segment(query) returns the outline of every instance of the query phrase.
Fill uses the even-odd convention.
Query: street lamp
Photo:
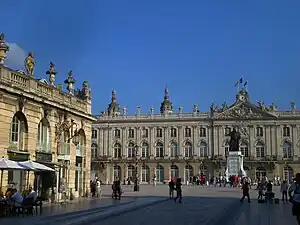
[[[138,145],[136,145],[134,149],[135,150],[134,159],[135,163],[135,167],[134,182],[134,187],[133,191],[137,192],[138,190],[139,192],[138,177],[138,157],[137,159],[138,153]]]

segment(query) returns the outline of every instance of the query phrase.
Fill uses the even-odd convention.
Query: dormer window
[[[191,128],[187,127],[185,129],[185,137],[191,137]]]

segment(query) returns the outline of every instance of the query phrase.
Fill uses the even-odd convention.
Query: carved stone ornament
[[[83,118],[81,121],[81,128],[84,129],[85,127],[85,120]]]
[[[50,115],[51,111],[51,107],[49,105],[45,104],[43,107],[44,114],[44,118],[46,118]]]
[[[19,111],[21,111],[21,113],[24,109],[25,104],[26,102],[26,98],[25,100],[24,96],[20,96],[18,99]]]
[[[263,114],[258,112],[253,112],[252,108],[247,106],[243,104],[242,105],[236,106],[232,108],[225,111],[218,116],[218,118],[225,118],[223,119],[232,118],[249,118],[253,117],[255,118],[259,118],[263,117]]]

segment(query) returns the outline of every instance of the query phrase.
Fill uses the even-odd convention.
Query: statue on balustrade
[[[29,52],[27,57],[26,57],[24,62],[27,74],[28,75],[33,77],[34,75],[35,65],[35,61],[34,56],[32,52]]]
[[[234,127],[233,129],[230,133],[229,135],[230,135],[229,147],[229,151],[239,151],[239,145],[240,139],[241,137],[240,132],[238,132]]]

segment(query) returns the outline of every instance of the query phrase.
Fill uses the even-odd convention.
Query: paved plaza
[[[177,203],[167,198],[168,188],[167,184],[154,187],[149,185],[142,185],[139,192],[133,192],[131,187],[123,187],[124,191],[123,197],[120,201],[111,199],[111,191],[110,186],[103,186],[103,193],[104,197],[101,199],[92,199],[92,198],[74,201],[69,204],[61,205],[44,205],[43,215],[37,216],[6,218],[0,218],[1,225],[11,224],[12,222],[20,224],[43,225],[41,224],[70,225],[82,224],[93,225],[99,224],[104,225],[120,224],[125,225],[143,225],[162,224],[179,225],[186,224],[190,225],[197,224],[209,224],[242,225],[246,224],[255,225],[278,225],[284,223],[291,224],[295,224],[295,220],[291,215],[291,204],[258,204],[256,200],[257,193],[254,189],[251,192],[253,199],[251,205],[245,201],[242,205],[239,201],[242,191],[238,188],[229,188],[201,187],[195,186],[183,187],[184,200],[182,204]],[[276,195],[279,195],[279,189],[275,188]]]

